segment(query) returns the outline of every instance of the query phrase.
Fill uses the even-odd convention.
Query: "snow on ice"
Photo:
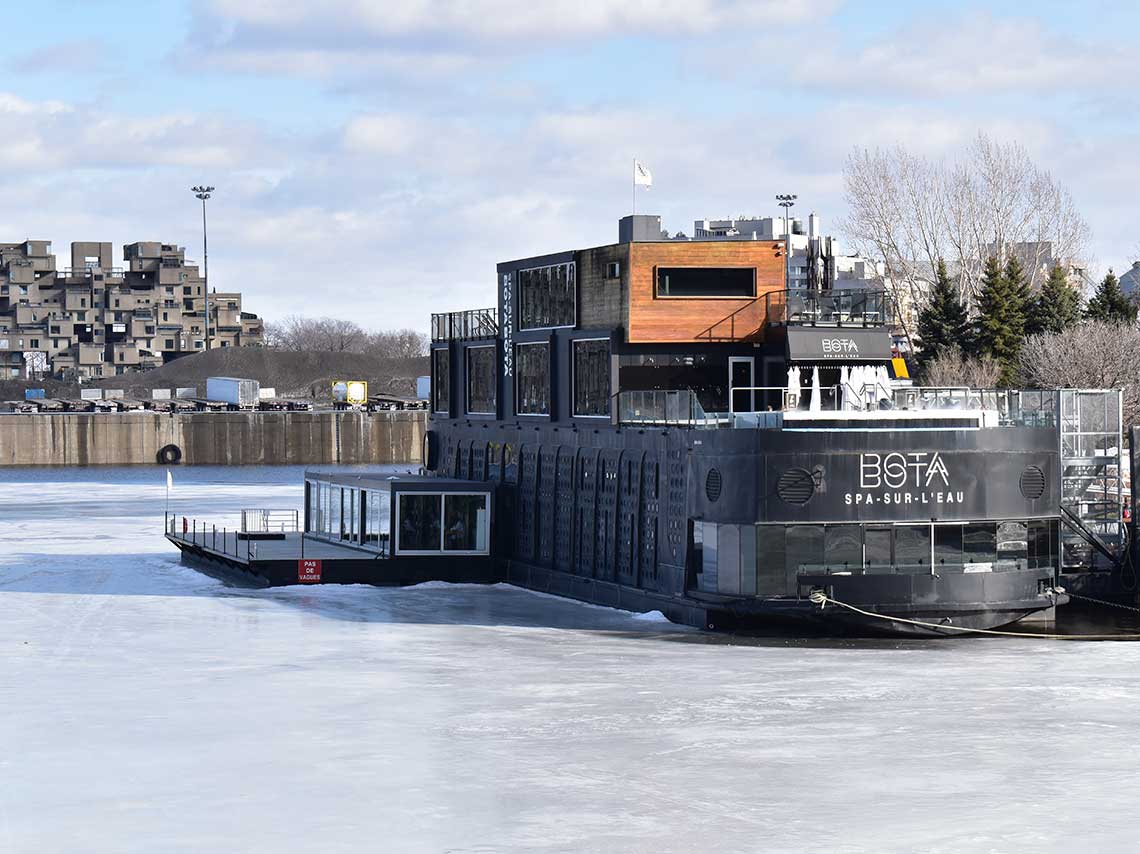
[[[11,470],[0,474],[0,832],[1,852],[396,852],[1121,851],[1134,849],[1135,711],[1140,704],[1140,645],[989,640],[843,642],[730,639],[673,626],[656,615],[633,615],[497,586],[235,588],[183,567],[161,535],[166,475],[147,469]],[[299,469],[178,469],[170,505],[175,513],[235,521],[241,507],[301,505]]]

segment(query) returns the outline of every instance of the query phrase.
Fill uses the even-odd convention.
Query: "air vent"
[[[811,473],[803,468],[793,468],[787,470],[780,475],[776,490],[779,497],[785,502],[800,505],[805,504],[813,497],[815,490],[815,483]]]
[[[722,489],[722,478],[721,474],[717,468],[711,468],[706,476],[705,489],[709,502],[714,503],[719,499]]]
[[[1020,490],[1024,497],[1031,500],[1035,500],[1041,498],[1045,490],[1046,483],[1046,479],[1042,470],[1035,466],[1029,466],[1023,472],[1020,478]]]

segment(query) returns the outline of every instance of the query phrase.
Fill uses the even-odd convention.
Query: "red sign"
[[[321,583],[322,561],[319,559],[303,559],[298,561],[298,575],[297,579],[299,583]]]

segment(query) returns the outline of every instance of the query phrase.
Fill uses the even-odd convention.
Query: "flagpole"
[[[637,177],[637,160],[635,156],[633,160],[633,208],[632,212],[634,217],[636,216],[636,199]]]

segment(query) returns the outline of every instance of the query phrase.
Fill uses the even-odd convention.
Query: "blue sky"
[[[630,160],[636,155],[653,169],[656,186],[639,198],[639,211],[661,213],[669,229],[690,232],[695,217],[772,213],[775,192],[797,192],[802,211],[822,214],[825,228],[844,215],[842,167],[853,146],[904,146],[931,157],[953,158],[980,131],[1025,145],[1036,162],[1067,185],[1092,228],[1094,267],[1123,269],[1140,249],[1136,50],[1130,43],[1140,21],[1134,2],[912,3],[829,0],[576,0],[408,0],[392,5],[366,0],[190,0],[175,3],[48,1],[6,13],[0,96],[0,240],[50,238],[61,256],[72,239],[178,242],[196,259],[201,233],[189,185],[208,181],[219,188],[211,207],[211,284],[244,290],[248,307],[272,320],[290,313],[342,314],[372,326],[426,326],[428,312],[491,303],[495,261],[614,240],[617,218],[630,211]]]

